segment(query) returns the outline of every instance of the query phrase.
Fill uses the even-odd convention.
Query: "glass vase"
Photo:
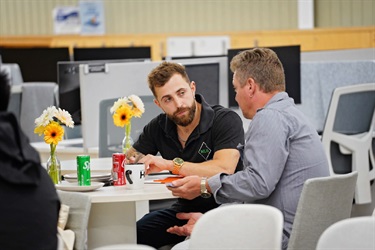
[[[131,123],[127,124],[129,125],[125,125],[125,134],[124,138],[122,142],[122,149],[124,154],[128,153],[127,152],[132,146],[134,142],[130,135],[131,133]]]
[[[59,184],[61,181],[61,165],[59,160],[56,155],[55,151],[56,145],[51,144],[51,150],[49,160],[48,158],[46,166],[47,168],[47,172],[51,178],[54,184]]]

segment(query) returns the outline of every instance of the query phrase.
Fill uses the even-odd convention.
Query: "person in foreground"
[[[58,246],[57,233],[58,218],[60,206],[60,202],[52,181],[46,171],[40,164],[39,154],[35,150],[29,143],[28,139],[21,130],[15,117],[12,113],[6,112],[10,94],[10,88],[6,74],[0,71],[0,202],[0,249],[31,249],[56,250]]]
[[[209,178],[205,184],[206,192],[212,193],[218,204],[235,203],[251,203],[271,205],[277,208],[283,213],[284,222],[282,248],[286,250],[297,206],[304,182],[309,178],[320,177],[329,175],[327,159],[317,132],[309,123],[306,118],[296,107],[293,101],[285,91],[285,80],[283,67],[277,56],[272,50],[265,48],[256,48],[241,52],[232,59],[230,66],[234,73],[233,84],[236,94],[236,100],[245,118],[252,119],[247,132],[243,149],[243,159],[244,169],[234,174],[220,173]],[[182,179],[173,181],[174,187],[169,188],[174,195],[188,199],[193,199],[201,194],[201,176],[189,176]],[[190,235],[195,223],[201,215],[196,213],[179,213],[176,218],[189,221],[186,225],[170,227],[167,231],[181,236],[186,236]],[[182,243],[174,247],[180,249]]]
[[[147,174],[167,170],[182,176],[195,175],[209,177],[221,172],[231,174],[235,172],[236,168],[242,169],[242,164],[239,160],[241,156],[236,145],[243,143],[244,137],[243,127],[241,119],[235,112],[217,105],[209,106],[201,95],[195,94],[196,88],[194,81],[190,82],[184,66],[176,63],[163,62],[149,73],[148,84],[155,98],[154,103],[165,112],[152,120],[144,129],[138,140],[127,153],[127,159],[134,157],[138,158],[143,157],[138,161],[145,164]],[[182,225],[184,222],[176,218],[176,212],[205,212],[218,206],[212,198],[195,197],[197,198],[188,200],[181,198],[169,208],[155,211],[146,215],[137,222],[137,243],[147,245],[157,248],[171,244],[175,244],[184,240],[184,237],[167,233],[166,229],[174,225]],[[162,157],[154,156],[159,152]]]

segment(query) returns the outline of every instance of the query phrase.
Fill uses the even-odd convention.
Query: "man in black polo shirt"
[[[165,112],[152,120],[144,129],[138,140],[128,152],[127,157],[142,158],[138,161],[145,163],[148,173],[158,172],[164,170],[168,170],[175,174],[186,176],[191,175],[198,175],[204,177],[209,177],[222,172],[230,174],[242,168],[242,164],[237,146],[244,143],[244,135],[242,122],[239,116],[233,111],[217,105],[209,106],[201,95],[195,94],[196,88],[194,81],[190,82],[184,66],[176,63],[164,62],[149,73],[148,84],[155,97],[155,104]],[[170,244],[174,244],[183,241],[184,237],[166,233],[167,228],[176,225],[182,225],[186,222],[176,218],[176,212],[205,212],[218,206],[212,197],[207,197],[205,191],[202,196],[192,200],[188,200],[180,198],[171,208],[152,212],[146,215],[137,222],[137,242],[157,248]],[[162,157],[154,156],[159,152]]]

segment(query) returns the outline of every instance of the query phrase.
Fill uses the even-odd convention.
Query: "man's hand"
[[[201,177],[197,176],[187,176],[183,178],[172,182],[173,186],[174,187],[167,187],[172,193],[175,197],[176,196],[190,200],[191,200],[199,196],[201,192],[200,187]]]
[[[146,170],[146,174],[154,173],[156,172],[160,172],[164,170],[170,170],[173,166],[173,162],[170,160],[166,160],[159,156],[156,156],[149,154],[139,160],[139,163],[144,163],[145,165]]]
[[[167,229],[167,232],[181,236],[190,236],[194,226],[197,221],[203,214],[201,213],[177,213],[176,216],[179,219],[184,220],[188,220],[187,224],[184,225],[179,227],[180,226],[177,226],[171,227]]]

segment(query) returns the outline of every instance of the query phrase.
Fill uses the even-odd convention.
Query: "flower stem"
[[[47,164],[47,171],[52,180],[54,184],[58,184],[60,181],[60,164],[55,154],[56,146],[54,143],[51,143],[50,146],[50,158]]]

